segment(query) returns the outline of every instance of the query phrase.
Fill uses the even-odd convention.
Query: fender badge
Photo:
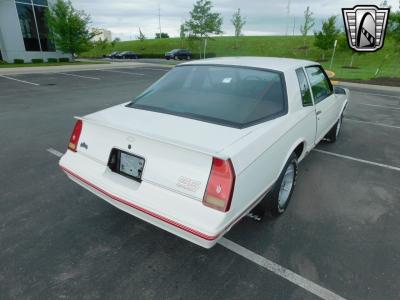
[[[88,146],[85,142],[81,142],[83,143],[80,143],[80,147],[82,148],[86,148],[84,149],[88,150]]]

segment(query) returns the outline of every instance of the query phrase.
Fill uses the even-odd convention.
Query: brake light
[[[230,208],[232,199],[235,181],[235,174],[233,166],[231,160],[222,160],[217,158],[213,158],[213,160],[210,175],[203,200],[203,204],[207,206],[223,212],[227,212]]]
[[[83,124],[82,120],[77,120],[77,121],[74,128],[69,142],[68,149],[70,149],[72,151],[76,152],[77,147],[80,136],[82,129]]]

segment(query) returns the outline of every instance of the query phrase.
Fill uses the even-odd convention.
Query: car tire
[[[335,143],[340,133],[340,131],[342,127],[343,113],[338,120],[325,137],[330,143]]]
[[[190,60],[191,58],[191,56],[189,54],[186,58],[186,60]]]
[[[170,58],[168,57],[166,57],[166,60],[170,60]]]
[[[174,60],[178,60],[178,56],[174,56]]]
[[[292,153],[285,165],[277,181],[274,186],[273,190],[267,195],[267,201],[269,202],[269,206],[271,214],[276,217],[279,216],[285,212],[290,202],[296,183],[298,168],[298,163],[296,154]]]

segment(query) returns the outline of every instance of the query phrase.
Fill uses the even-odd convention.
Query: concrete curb
[[[365,84],[349,82],[344,82],[340,81],[339,85],[350,88],[354,88],[367,89],[377,91],[382,91],[399,92],[400,94],[400,87],[388,86],[375,85],[369,84]]]

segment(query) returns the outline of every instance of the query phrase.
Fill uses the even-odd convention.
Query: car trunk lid
[[[106,165],[109,159],[112,149],[117,149],[145,158],[142,180],[148,181],[171,190],[184,194],[198,200],[202,200],[209,176],[213,157],[228,159],[221,153],[225,148],[252,131],[248,129],[238,129],[209,123],[182,117],[126,107],[125,105],[120,105],[83,117],[83,128],[78,147],[78,151]]]

